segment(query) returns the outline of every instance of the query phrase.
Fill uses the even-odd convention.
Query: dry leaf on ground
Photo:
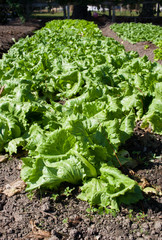
[[[50,232],[43,230],[42,230],[36,226],[33,220],[31,220],[30,223],[32,228],[32,232],[29,233],[25,238],[25,239],[29,239],[31,238],[39,240],[40,239],[48,240],[51,236]]]
[[[0,163],[6,161],[8,159],[8,155],[7,154],[5,155],[0,155]]]
[[[20,193],[23,189],[24,190],[26,185],[25,185],[24,181],[23,181],[20,179],[17,180],[9,184],[6,184],[4,188],[3,189],[3,193],[9,197],[10,197],[16,194],[16,193]]]
[[[147,180],[146,178],[141,178],[140,180],[141,182],[139,184],[142,188],[143,189],[150,186],[150,184]]]

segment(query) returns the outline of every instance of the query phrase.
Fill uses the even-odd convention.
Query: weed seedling
[[[70,189],[69,187],[66,187],[63,193],[63,195],[67,196],[71,195],[72,192],[75,188]]]
[[[31,200],[32,200],[34,196],[34,192],[29,192],[27,195],[28,199]]]
[[[55,202],[56,200],[59,195],[60,194],[52,194],[51,199],[53,199]]]
[[[144,51],[145,50],[149,48],[149,45],[145,45],[144,47]]]
[[[133,215],[132,212],[133,214],[133,209],[130,209],[129,212],[128,216],[130,220],[133,219]]]
[[[68,222],[68,218],[64,218],[66,219],[63,219],[62,223],[63,221],[63,224],[67,224]]]
[[[137,214],[136,217],[138,221],[142,221],[141,220],[146,218],[147,216],[148,215],[142,212],[141,212]]]

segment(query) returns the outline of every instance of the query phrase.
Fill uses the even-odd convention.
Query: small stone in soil
[[[161,224],[162,225],[160,221],[156,221],[154,225],[154,227],[156,232],[160,232],[161,228]]]

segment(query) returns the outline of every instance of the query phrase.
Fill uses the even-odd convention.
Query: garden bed
[[[23,185],[21,190],[16,194],[10,197],[3,193],[4,187],[10,189],[10,184],[20,179],[21,157],[16,155],[9,160],[0,163],[0,186],[1,190],[0,197],[0,239],[6,240],[15,239],[78,239],[154,239],[161,239],[161,235],[162,219],[161,215],[162,205],[162,197],[160,196],[162,183],[161,175],[162,171],[161,158],[156,158],[161,154],[162,144],[162,136],[139,129],[138,122],[133,135],[125,144],[125,149],[130,152],[131,156],[137,160],[139,164],[135,169],[123,169],[127,174],[140,183],[154,190],[145,196],[143,200],[136,204],[128,207],[122,206],[121,211],[116,217],[107,214],[101,215],[92,211],[89,207],[88,203],[81,201],[76,198],[79,192],[79,188],[74,189],[72,192],[65,190],[65,183],[61,187],[61,195],[56,198],[51,191],[43,192],[39,191],[34,195],[26,193]],[[41,27],[43,23],[37,22],[23,25],[16,22],[6,26],[0,26],[0,36],[1,53],[6,52],[13,43],[12,37],[16,39],[28,35],[32,35],[33,31]],[[134,50],[139,52],[140,56],[147,55],[152,62],[153,60],[153,49],[156,47],[149,43],[141,43],[133,45],[120,39],[109,28],[109,23],[101,30],[105,36],[112,37],[119,41],[124,45],[126,50]],[[144,50],[145,44],[150,44],[149,48]]]

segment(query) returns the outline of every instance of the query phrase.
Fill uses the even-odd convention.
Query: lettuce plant
[[[128,204],[133,203],[142,198],[141,191],[136,182],[123,174],[118,168],[131,162],[131,158],[124,157],[119,148],[132,135],[136,120],[143,118],[144,128],[149,124],[155,132],[161,133],[160,123],[161,115],[161,109],[157,102],[161,97],[162,68],[160,64],[149,62],[146,57],[139,58],[137,52],[125,52],[124,47],[113,39],[104,37],[101,32],[94,23],[81,20],[65,20],[48,22],[45,27],[37,31],[34,36],[19,40],[0,61],[0,89],[2,89],[0,97],[0,152],[17,153],[19,146],[28,152],[28,156],[22,159],[23,163],[21,177],[27,184],[27,192],[39,188],[58,189],[61,183],[66,182],[76,185],[82,185],[81,192],[78,198],[88,201],[91,205],[97,205],[117,210],[122,203]]]
[[[117,23],[110,26],[110,27],[113,31],[117,33],[117,35],[121,37],[121,38],[130,42],[133,44],[139,42],[147,41],[152,43],[159,47],[158,49],[154,50],[155,57],[153,58],[156,60],[162,60],[161,50],[162,34],[162,28],[161,26],[153,25],[150,23],[145,24],[141,23],[135,23],[131,22],[133,23],[125,23],[117,24]]]

